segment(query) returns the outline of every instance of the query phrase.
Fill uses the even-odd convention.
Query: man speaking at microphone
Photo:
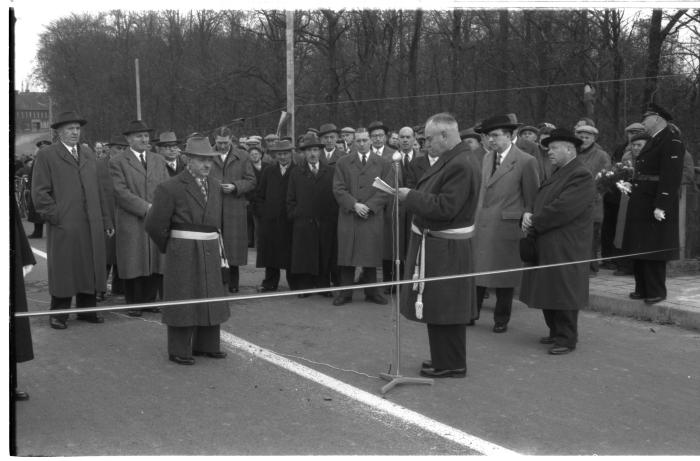
[[[430,166],[416,184],[416,189],[399,188],[399,199],[413,215],[410,240],[406,261],[406,278],[423,278],[471,273],[474,265],[471,238],[473,234],[480,184],[480,166],[460,139],[457,122],[451,114],[441,113],[428,118],[425,128],[426,145]],[[466,326],[476,309],[476,291],[473,277],[450,280],[402,285],[401,312],[407,319],[427,323],[431,360],[423,362],[420,375],[435,378],[466,377]]]

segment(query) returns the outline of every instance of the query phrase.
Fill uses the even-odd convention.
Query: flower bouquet
[[[611,168],[602,170],[595,176],[596,187],[601,194],[613,191],[617,188],[624,193],[629,194],[629,184],[634,175],[634,168],[630,161],[614,163]]]

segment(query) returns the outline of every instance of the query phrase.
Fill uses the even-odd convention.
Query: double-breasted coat
[[[187,230],[202,232],[216,232],[221,226],[222,215],[221,211],[222,203],[219,181],[214,178],[208,178],[208,193],[206,199],[195,179],[189,171],[185,170],[176,176],[159,185],[155,191],[153,205],[146,218],[146,231],[161,252],[165,253],[165,259],[163,281],[163,300],[181,300],[203,298],[222,297],[226,295],[222,280],[220,247],[218,240],[197,240],[174,238],[170,237],[171,229]],[[226,321],[230,315],[228,304],[224,302],[209,302],[168,308],[163,310],[162,322],[169,326],[178,327],[218,325]]]
[[[358,154],[344,156],[336,164],[333,183],[333,193],[339,205],[338,230],[338,266],[371,267],[381,267],[383,252],[384,207],[390,196],[372,186],[375,178],[380,177],[389,184],[393,184],[390,163],[375,154],[368,153],[366,164],[363,166]],[[354,212],[354,205],[359,202],[370,208],[369,216],[364,220]]]
[[[150,152],[146,152],[146,169],[130,148],[109,160],[109,164],[117,205],[115,210],[116,222],[116,243],[117,263],[120,279],[130,279],[162,273],[163,257],[145,231],[145,220],[149,207],[152,203],[157,186],[170,178],[163,156]]]
[[[289,269],[291,262],[292,230],[292,220],[288,217],[286,204],[288,187],[290,175],[297,168],[291,161],[283,176],[279,164],[274,165],[263,171],[256,198],[257,203],[256,208],[259,213],[259,235],[256,267]]]
[[[525,211],[531,212],[539,186],[538,167],[536,159],[513,145],[500,166],[493,172],[496,153],[490,150],[484,158],[481,170],[480,204],[476,221],[477,225],[473,243],[475,255],[475,272],[481,272],[517,268],[523,266],[519,254],[519,241],[524,235],[520,228],[520,219]],[[476,277],[476,285],[497,288],[518,287],[521,277],[521,272],[508,272],[499,274],[482,275]]]
[[[257,184],[251,161],[247,152],[233,146],[223,162],[220,157],[215,157],[210,176],[217,179],[222,183],[233,184],[237,187],[234,192],[229,194],[223,194],[222,228],[224,244],[230,266],[237,266],[246,265],[248,257],[247,208],[248,200],[245,195],[253,190]]]
[[[553,172],[551,177],[542,183],[535,199],[532,220],[535,236],[538,264],[543,265],[573,262],[590,259],[590,244],[593,232],[593,212],[595,197],[597,192],[593,178],[588,169],[575,157],[568,164]],[[531,308],[554,310],[578,310],[588,305],[589,291],[589,262],[554,267],[529,270],[523,274],[520,299]]]
[[[106,291],[105,230],[114,226],[106,211],[105,201],[98,182],[96,155],[89,149],[78,145],[79,163],[74,159],[68,150],[60,141],[40,150],[37,154],[33,171],[32,198],[37,211],[47,224],[47,256],[49,291],[53,297],[71,297],[78,293],[93,293]]]
[[[28,308],[25,288],[23,267],[36,264],[33,254],[22,224],[19,210],[15,200],[11,200],[13,229],[11,252],[12,256],[12,286],[13,290],[12,305],[12,312],[27,312]],[[28,318],[12,318],[11,324],[13,340],[11,344],[11,357],[16,363],[28,361],[34,358],[30,324]]]
[[[430,166],[418,181],[416,189],[410,191],[404,201],[407,210],[414,215],[413,222],[421,232],[425,229],[436,231],[469,227],[475,222],[480,184],[480,166],[463,142],[443,154]],[[467,324],[476,314],[476,291],[473,277],[435,282],[426,282],[423,293],[423,318],[418,320],[415,313],[416,292],[411,284],[402,285],[400,313],[408,319],[430,324]],[[431,277],[472,273],[474,266],[471,239],[449,239],[427,235],[425,249],[425,277]],[[422,237],[411,230],[408,252],[406,258],[405,279],[413,278]]]
[[[311,172],[307,163],[291,172],[287,195],[287,213],[293,223],[291,257],[291,272],[295,274],[308,274],[317,275],[330,273],[336,265],[337,257],[337,241],[338,205],[332,192],[334,171],[334,166],[320,164],[316,176]]]
[[[635,162],[635,178],[631,181],[632,189],[628,202],[623,241],[623,247],[627,253],[634,253],[661,250],[668,250],[639,256],[638,259],[670,261],[679,258],[679,196],[685,150],[683,143],[667,126],[657,134],[644,146]],[[665,219],[661,221],[655,219],[653,213],[655,207],[665,211]]]

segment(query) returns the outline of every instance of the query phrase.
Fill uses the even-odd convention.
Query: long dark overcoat
[[[421,231],[427,229],[435,231],[468,227],[474,224],[477,209],[480,184],[480,166],[477,160],[472,156],[464,143],[460,143],[452,149],[442,154],[434,164],[427,169],[417,184],[417,189],[410,191],[404,202],[408,211],[414,214],[414,223]],[[411,284],[403,285],[401,295],[401,314],[408,319],[430,324],[466,324],[476,316],[476,291],[473,277],[426,283],[423,295],[423,318],[418,320],[415,315],[416,292]],[[425,272],[426,277],[472,273],[474,265],[471,239],[446,239],[428,235],[426,239]],[[406,259],[405,279],[412,279],[422,236],[411,231],[409,247]]]
[[[640,256],[639,259],[668,261],[679,259],[679,190],[682,177],[685,148],[682,142],[666,127],[650,140],[641,151],[635,162],[635,178],[632,182],[632,192],[629,198],[623,240],[623,247],[626,252],[632,253],[661,250],[669,250]],[[665,218],[662,222],[655,219],[652,212],[656,207],[665,211]],[[642,179],[645,177],[656,176],[657,180]]]
[[[577,157],[582,164],[586,167],[594,178],[598,172],[611,167],[610,155],[605,151],[596,143],[595,143],[585,150],[580,152]],[[603,200],[601,192],[596,192],[596,198],[594,203],[593,216],[594,222],[598,223],[602,222],[604,213],[603,206]]]
[[[28,308],[24,280],[23,267],[36,264],[32,251],[21,222],[20,213],[15,200],[11,200],[13,226],[11,251],[12,257],[12,312],[27,312]],[[29,318],[13,318],[11,324],[13,340],[11,352],[13,360],[18,363],[28,361],[34,358]]]
[[[289,218],[293,221],[291,267],[291,272],[297,274],[310,274],[314,275],[327,274],[335,267],[337,259],[337,237],[338,205],[332,192],[334,172],[334,166],[320,164],[317,175],[311,172],[307,163],[300,167],[293,170],[290,175],[287,197],[287,211]]]
[[[224,163],[220,157],[215,157],[210,176],[217,179],[222,183],[235,184],[236,190],[232,193],[223,195],[222,228],[225,250],[230,266],[239,266],[246,265],[248,257],[247,208],[248,200],[245,195],[253,190],[257,184],[251,161],[248,154],[245,150],[232,147]]]
[[[121,154],[112,157],[109,162],[117,204],[115,211],[116,221],[116,228],[115,232],[117,260],[120,278],[128,279],[162,273],[163,257],[145,232],[145,219],[149,206],[153,201],[155,191],[158,185],[170,178],[163,156],[150,152],[146,153],[146,170],[130,148]]]
[[[31,195],[31,187],[33,175],[33,165],[28,171],[28,182],[27,187],[28,191],[26,203],[27,211],[27,221],[37,224],[42,224],[43,220],[40,215],[36,212]]]
[[[78,293],[93,293],[106,291],[106,267],[104,237],[106,228],[112,227],[111,219],[104,212],[104,199],[98,183],[96,157],[90,149],[78,145],[79,165],[60,141],[40,150],[37,154],[33,172],[32,197],[36,209],[47,224],[47,257],[49,290],[51,295],[58,297],[71,297]]]
[[[222,201],[220,191],[220,183],[214,177],[208,180],[208,197],[206,201],[199,186],[190,172],[186,170],[158,186],[155,192],[153,205],[146,219],[146,231],[161,252],[165,253],[163,284],[164,290],[164,300],[181,300],[201,298],[221,297],[226,295],[222,280],[220,251],[218,240],[191,240],[170,237],[171,228],[175,227],[204,232],[214,231],[221,228],[221,213]],[[217,325],[226,321],[230,315],[228,304],[224,302],[185,305],[163,309],[162,322],[167,325],[176,327]]]
[[[536,237],[536,254],[540,265],[572,262],[590,259],[590,246],[593,230],[593,208],[597,190],[589,170],[576,158],[555,172],[542,183],[535,200],[532,219]],[[588,304],[589,290],[589,262],[524,271],[521,289],[520,299],[531,308],[559,310],[577,310],[583,308]]]
[[[112,180],[109,169],[109,156],[97,159],[97,165],[98,179],[101,190],[104,197],[105,208],[105,212],[110,218],[112,222],[116,222],[115,210],[116,206],[116,197]],[[105,234],[105,248],[106,264],[110,266],[117,264],[116,257],[116,234],[110,237]]]
[[[390,196],[372,186],[374,179],[378,177],[392,185],[391,164],[375,154],[369,154],[365,165],[363,166],[358,154],[343,156],[336,164],[333,183],[333,193],[339,205],[338,232],[338,266],[377,267],[382,265],[383,249],[384,207]],[[368,219],[363,219],[356,214],[353,208],[356,202],[363,203],[371,209]]]
[[[500,166],[494,171],[495,152],[489,151],[482,162],[481,175],[480,205],[477,216],[477,227],[473,242],[475,254],[475,272],[481,272],[517,268],[523,266],[519,254],[519,241],[524,235],[520,228],[520,219],[525,211],[531,212],[539,186],[538,167],[536,159],[513,145]],[[499,274],[482,275],[476,277],[476,286],[493,287],[516,287],[520,284],[521,272],[508,272]]]
[[[274,165],[268,168],[262,173],[256,199],[257,203],[256,207],[259,213],[259,235],[256,267],[289,269],[291,264],[292,230],[293,224],[287,213],[286,199],[290,175],[297,167],[291,162],[282,176],[279,165]]]

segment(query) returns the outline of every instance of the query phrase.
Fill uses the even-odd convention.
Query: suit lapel
[[[203,209],[206,209],[206,203],[203,196],[202,192],[199,186],[192,175],[188,172],[183,172],[182,176],[183,180],[186,184],[186,190],[195,200]]]
[[[129,149],[123,154],[129,164],[133,168],[145,176],[146,175],[146,171],[140,161],[136,159],[135,154]]]
[[[505,161],[499,166],[497,168],[493,175],[489,179],[487,186],[490,186],[514,168],[515,164],[517,161],[516,155],[512,147],[510,152],[507,156]],[[496,155],[495,151],[493,154]]]

